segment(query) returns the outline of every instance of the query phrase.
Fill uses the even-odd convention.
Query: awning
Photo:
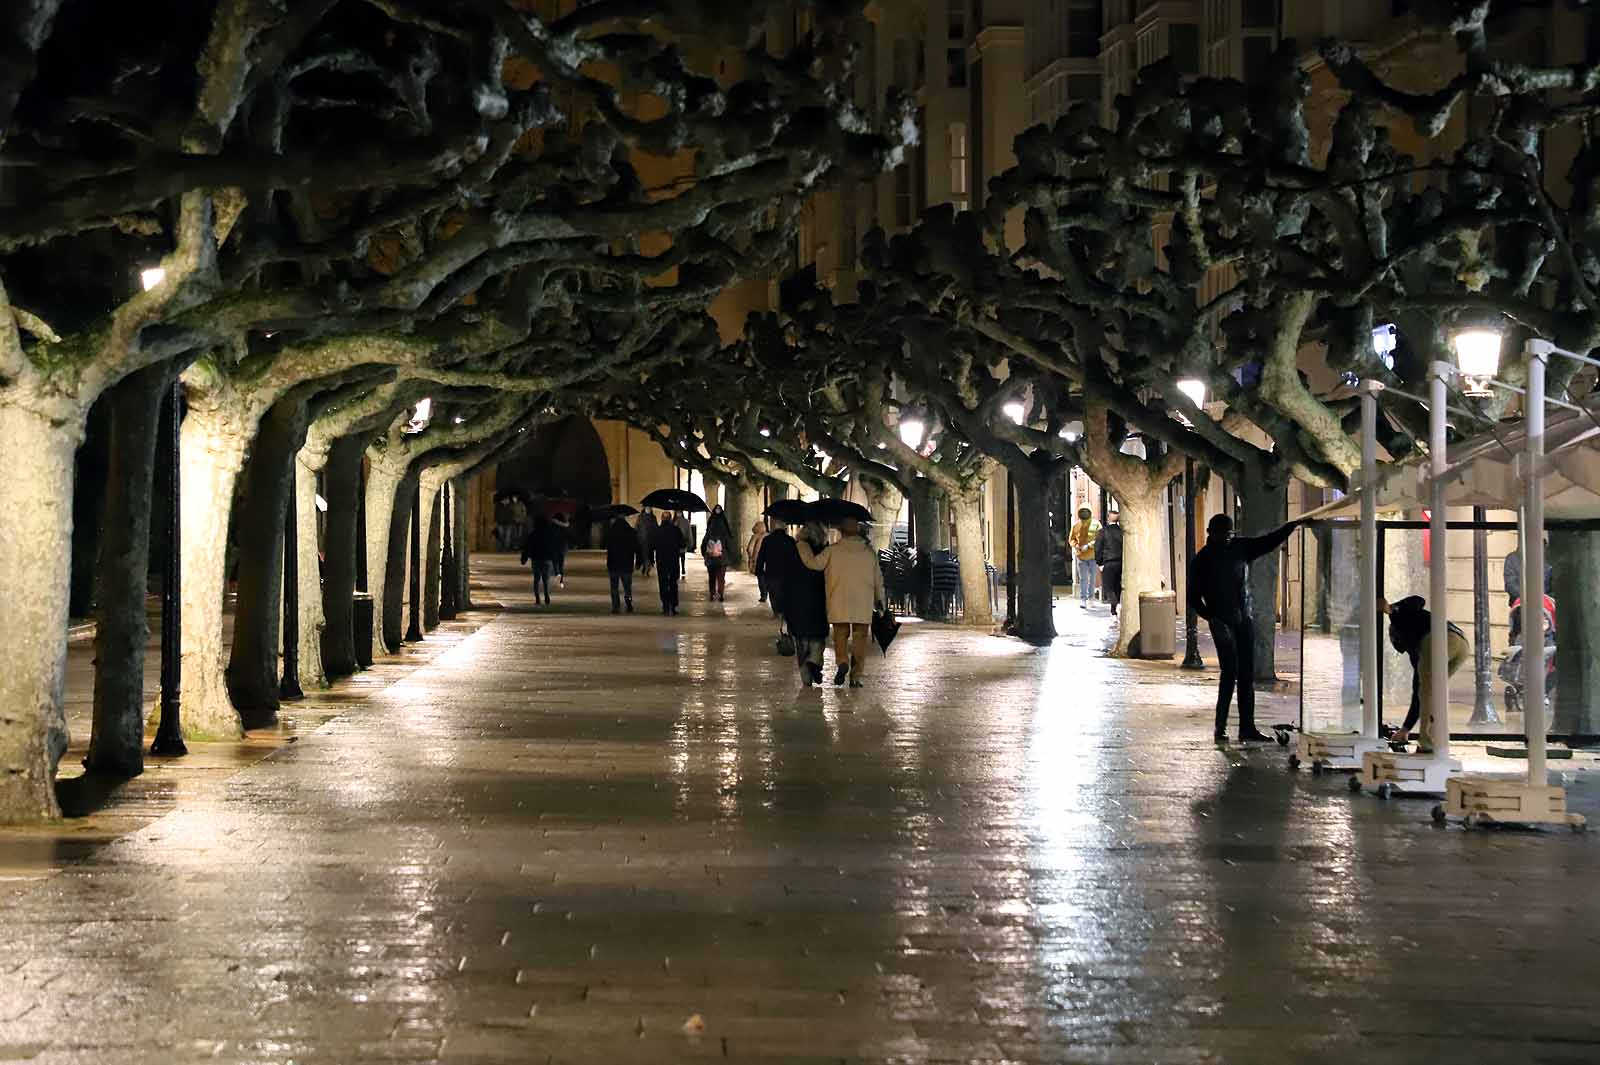
[[[1580,410],[1556,409],[1546,414],[1544,489],[1546,519],[1562,520],[1600,519],[1600,404]],[[1445,475],[1446,499],[1449,506],[1478,506],[1497,509],[1517,509],[1524,493],[1520,469],[1525,460],[1525,425],[1516,421],[1456,443],[1449,448]],[[1426,456],[1405,463],[1379,467],[1376,503],[1378,511],[1431,507],[1431,478]],[[1336,518],[1358,514],[1362,488],[1305,515],[1309,518]]]

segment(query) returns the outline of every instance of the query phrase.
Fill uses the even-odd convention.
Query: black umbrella
[[[624,503],[619,503],[596,508],[590,512],[590,521],[596,523],[610,520],[614,518],[631,516],[637,514],[638,510],[632,506]]]
[[[765,514],[777,522],[787,525],[801,525],[813,519],[812,505],[804,501],[796,499],[781,499],[774,502],[766,508]]]
[[[641,502],[642,506],[676,511],[707,512],[709,508],[702,498],[691,492],[675,488],[665,488],[652,491]]]
[[[895,638],[902,625],[891,611],[874,611],[871,626],[872,635],[885,656],[889,646]]]
[[[851,518],[863,523],[869,523],[873,520],[870,511],[860,504],[847,500],[835,498],[823,498],[811,505],[811,516],[816,520],[831,524],[837,524]]]

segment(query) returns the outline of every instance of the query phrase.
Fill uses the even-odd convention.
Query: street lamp
[[[1452,339],[1460,373],[1463,379],[1465,395],[1481,398],[1492,395],[1491,382],[1498,372],[1502,337],[1499,331],[1487,328],[1472,328],[1456,333]]]
[[[146,268],[139,273],[143,290],[148,291],[154,288],[163,282],[165,278],[165,270],[161,267]]]
[[[1206,384],[1197,378],[1185,378],[1176,382],[1177,389],[1188,397],[1196,407],[1204,407],[1208,390]]]
[[[914,418],[902,418],[899,423],[899,435],[905,445],[913,449],[920,448],[926,431],[926,426],[921,420]]]
[[[1022,425],[1026,412],[1025,405],[1019,401],[1013,401],[1008,403],[1003,407],[1003,411],[1016,425]]]
[[[1393,369],[1393,353],[1397,346],[1397,337],[1396,328],[1391,322],[1375,326],[1371,331],[1371,341],[1374,354],[1383,365],[1389,370]]]

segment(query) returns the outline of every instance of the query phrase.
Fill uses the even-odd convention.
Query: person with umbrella
[[[669,616],[676,615],[678,611],[679,562],[686,546],[681,532],[670,511],[664,513],[653,539],[652,550],[654,555],[663,614]]]
[[[700,545],[700,553],[707,567],[710,600],[725,602],[727,561],[733,541],[731,528],[720,504],[713,508],[708,519],[706,534]]]
[[[863,687],[866,647],[875,611],[881,611],[886,598],[881,566],[876,552],[867,541],[862,516],[868,513],[860,505],[838,500],[823,500],[818,505],[818,513],[825,516],[837,513],[841,537],[838,542],[818,550],[803,540],[796,545],[803,566],[824,574],[828,620],[832,625],[837,666],[834,681],[835,686],[843,686],[848,675],[851,688]]]
[[[658,523],[651,509],[645,507],[637,524],[639,571],[645,578],[650,575],[653,562],[653,548],[654,536]]]
[[[605,534],[605,545],[613,615],[620,613],[625,599],[627,613],[634,613],[632,597],[632,581],[635,564],[640,553],[638,537],[635,531],[628,523],[624,514],[619,510],[614,512]]]
[[[803,527],[798,540],[782,529],[769,535],[763,547],[761,562],[772,577],[772,602],[781,609],[785,627],[794,642],[795,656],[803,687],[810,688],[823,682],[823,658],[829,631],[825,575],[805,565],[797,549],[798,543],[805,542],[813,555],[828,549],[828,532],[821,523],[813,521]]]

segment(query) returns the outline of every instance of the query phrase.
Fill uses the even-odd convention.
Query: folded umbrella
[[[702,498],[691,492],[675,488],[663,488],[652,491],[641,500],[641,506],[677,511],[704,512],[710,509]]]
[[[878,643],[884,655],[895,638],[902,625],[891,611],[875,611],[871,623],[871,630],[874,641]]]
[[[779,499],[768,506],[765,511],[766,516],[784,525],[802,525],[813,519],[812,505],[804,501],[796,499]]]
[[[860,504],[848,500],[835,498],[823,498],[811,504],[812,518],[831,524],[837,524],[851,518],[863,523],[870,523],[872,519],[870,511]]]

